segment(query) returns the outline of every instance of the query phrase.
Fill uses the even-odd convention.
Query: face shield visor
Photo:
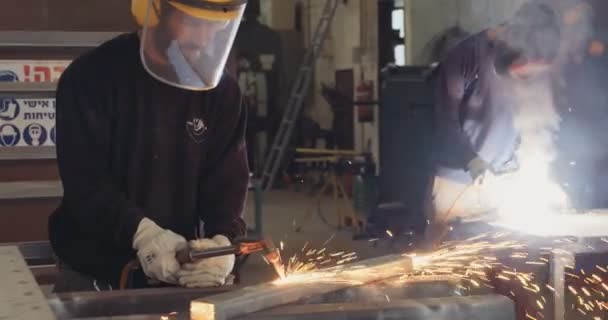
[[[215,88],[220,81],[246,6],[246,0],[145,0],[145,18],[142,25],[141,44],[141,59],[146,70],[155,78],[170,85],[189,90],[203,91]]]

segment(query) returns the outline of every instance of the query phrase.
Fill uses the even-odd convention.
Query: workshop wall
[[[61,194],[56,161],[51,159],[37,160],[3,160],[0,164],[0,208],[4,220],[11,223],[0,224],[0,242],[42,241],[48,239],[47,230],[48,217],[59,205]],[[0,10],[0,31],[104,31],[117,32],[135,30],[135,24],[130,13],[130,0],[2,0],[3,10]],[[25,70],[34,70],[40,66],[37,76],[41,79],[61,73],[56,68],[62,68],[64,64],[50,62],[48,66],[43,62],[35,62],[31,60],[71,60],[84,50],[77,49],[9,48],[4,48],[0,54],[3,59],[16,59],[20,62],[4,63],[1,71],[12,71],[23,70],[22,81],[26,76]],[[28,105],[42,108],[49,107],[48,101],[39,101],[33,100]],[[47,118],[51,124],[55,115],[45,110],[40,110]],[[49,72],[53,66],[53,73]]]
[[[283,0],[261,0],[260,4],[263,12],[262,15],[266,21],[273,29],[280,30],[293,30],[295,27],[295,11],[296,1],[290,0],[289,1]],[[268,10],[265,13],[264,10]]]
[[[130,13],[130,1],[124,0],[106,0],[102,1],[90,0],[2,0],[3,8],[11,8],[0,11],[0,30],[22,30],[39,31],[50,30],[73,31],[129,31],[134,29],[135,25]]]
[[[333,114],[330,107],[320,94],[321,83],[335,85],[335,71],[353,69],[355,88],[361,83],[361,72],[367,80],[372,80],[375,86],[374,91],[376,98],[378,93],[377,80],[377,49],[378,45],[377,2],[365,0],[352,0],[340,4],[336,13],[330,36],[326,41],[325,49],[316,67],[314,106],[309,111],[322,127],[329,128],[333,120]],[[355,111],[354,120],[354,145],[356,151],[371,151],[378,160],[378,120],[377,108],[374,108],[375,115],[373,122],[361,124]],[[312,7],[310,7],[311,13],[309,32],[313,32],[322,10],[323,1],[315,1]]]
[[[334,116],[330,106],[321,95],[321,83],[331,86],[335,86],[335,75],[338,70],[353,70],[355,88],[360,84],[362,71],[366,80],[376,80],[377,75],[377,43],[378,39],[377,16],[377,2],[367,0],[351,0],[340,3],[333,22],[330,34],[326,40],[324,48],[315,68],[315,74],[310,102],[304,113],[320,124],[322,129],[331,129],[333,122]],[[267,15],[266,19],[273,28],[280,30],[293,30],[296,26],[296,1],[262,0],[262,6],[267,5],[272,13]],[[326,1],[313,0],[301,1],[302,9],[301,20],[303,37],[306,47],[310,42]],[[355,149],[359,151],[365,150],[368,146],[373,153],[378,155],[377,120],[370,123],[360,124],[355,113],[354,124],[354,141]],[[374,81],[376,95],[378,90],[376,81]],[[374,119],[378,119],[376,107]]]
[[[322,129],[331,129],[333,121],[333,114],[330,106],[321,95],[321,83],[332,86],[334,85],[335,72],[336,68],[335,59],[338,55],[335,49],[335,32],[331,30],[326,39],[322,52],[316,64],[312,90],[312,102],[304,112],[318,123]],[[306,48],[312,41],[313,35],[325,4],[324,1],[307,1],[304,5],[303,16],[304,36]],[[338,24],[346,22],[344,16],[341,12],[345,7],[339,6],[332,24],[333,30]],[[352,41],[352,35],[346,34],[342,34],[340,40],[350,44]]]
[[[261,13],[259,19],[260,22],[266,25],[272,25],[273,18],[272,15],[272,0],[260,0],[260,5]]]
[[[359,16],[360,34],[360,38],[359,47],[354,50],[353,62],[359,60],[359,66],[355,70],[355,82],[357,87],[361,82],[361,72],[365,81],[373,81],[373,89],[374,93],[373,100],[378,100],[379,86],[377,79],[378,71],[378,5],[377,1],[372,1],[360,0],[360,12]],[[360,123],[358,118],[359,114],[355,112],[355,145],[357,151],[371,151],[376,161],[379,161],[379,111],[378,106],[373,106],[373,121],[364,123]],[[357,51],[360,56],[355,56]]]
[[[471,33],[476,33],[488,27],[502,23],[516,10],[523,0],[508,0],[502,1],[485,0],[406,0],[407,15],[406,24],[406,49],[408,58],[406,63],[410,65],[428,64],[428,56],[430,52],[430,43],[436,35],[453,26],[458,26]]]

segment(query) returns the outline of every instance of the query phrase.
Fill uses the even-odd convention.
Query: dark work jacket
[[[122,267],[136,256],[132,246],[133,235],[142,217],[148,217],[158,224],[190,239],[197,237],[203,231],[206,237],[222,234],[232,238],[245,234],[245,224],[242,218],[249,177],[244,138],[247,111],[241,106],[241,95],[235,80],[225,75],[217,88],[205,92],[189,91],[170,86],[155,79],[146,72],[140,60],[138,35],[134,33],[120,36],[77,58],[62,75],[57,88],[57,158],[65,194],[60,206],[49,218],[49,233],[53,249],[61,260],[79,272],[116,284]],[[205,229],[198,231],[201,219]]]
[[[512,159],[518,136],[513,123],[513,104],[515,100],[511,95],[512,78],[496,74],[494,63],[496,51],[494,44],[487,36],[487,32],[482,32],[461,42],[450,51],[440,65],[435,82],[436,104],[436,125],[435,158],[437,166],[437,175],[464,183],[472,182],[465,170],[469,161],[478,156],[491,164],[494,168],[499,169],[505,165]]]

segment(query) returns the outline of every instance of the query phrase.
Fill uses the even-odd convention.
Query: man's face
[[[172,36],[178,43],[182,52],[187,59],[191,61],[197,61],[205,54],[210,55],[214,45],[213,43],[218,33],[227,27],[228,22],[211,21],[191,16],[179,10],[172,10],[168,23]]]
[[[544,74],[550,70],[551,64],[540,60],[536,61],[517,62],[512,64],[509,68],[509,73],[513,78],[518,79],[530,79]]]
[[[160,4],[165,4],[160,11],[153,8],[159,16],[158,23],[154,22],[144,26],[141,36],[141,45],[143,49],[142,62],[148,72],[158,79],[171,85],[188,90],[207,90],[215,88],[222,78],[225,68],[241,18],[243,8],[239,8],[229,11],[193,7],[185,5],[186,1],[164,1]]]

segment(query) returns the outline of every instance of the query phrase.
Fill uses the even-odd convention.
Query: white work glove
[[[484,160],[479,157],[476,157],[470,161],[467,165],[467,170],[471,177],[475,185],[480,185],[484,184],[485,180],[493,175],[490,169],[490,165]]]
[[[189,263],[182,265],[182,269],[177,273],[180,286],[191,288],[197,288],[221,286],[226,284],[226,280],[233,269],[235,261],[235,255],[225,255],[201,260],[193,263]],[[190,248],[196,250],[204,250],[217,247],[231,246],[229,239],[222,235],[217,235],[211,239],[203,239],[190,241]]]
[[[166,283],[177,284],[177,273],[180,269],[179,263],[176,259],[176,252],[187,247],[187,242],[185,238],[169,230],[162,228],[148,218],[144,218],[140,223],[136,232],[133,238],[133,249],[137,250],[137,254],[144,273],[149,277]]]

